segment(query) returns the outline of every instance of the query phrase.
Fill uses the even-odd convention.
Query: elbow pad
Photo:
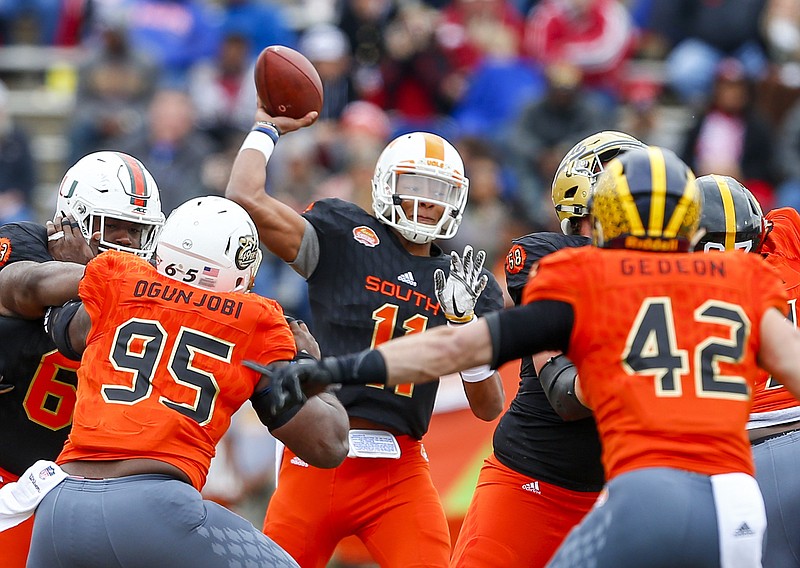
[[[581,403],[577,398],[575,391],[575,384],[577,373],[575,366],[565,355],[558,355],[549,359],[539,372],[539,379],[548,400],[553,408],[564,421],[574,421],[584,419],[592,416],[592,411]]]
[[[59,307],[49,307],[44,318],[44,329],[61,353],[68,358],[74,361],[81,361],[81,354],[75,351],[69,338],[69,325],[75,315],[82,304],[80,300],[72,300]]]

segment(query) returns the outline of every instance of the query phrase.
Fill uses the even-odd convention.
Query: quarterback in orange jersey
[[[248,135],[235,162],[226,195],[241,204],[253,217],[263,243],[307,280],[312,313],[312,330],[324,355],[338,355],[368,348],[396,337],[444,324],[468,324],[475,316],[502,308],[502,291],[493,276],[483,266],[485,255],[466,246],[463,256],[444,254],[434,241],[454,237],[459,227],[468,196],[469,183],[459,151],[440,136],[419,131],[399,136],[385,147],[376,165],[372,182],[372,213],[340,199],[319,199],[301,214],[265,193],[266,163],[281,132],[285,134],[313,122],[315,112],[299,120],[270,116],[258,109],[254,130]],[[350,420],[350,454],[341,466],[331,471],[307,466],[290,451],[284,452],[277,485],[267,510],[264,531],[294,556],[303,568],[325,567],[339,542],[352,535],[360,539],[380,566],[398,568],[447,566],[451,552],[450,536],[444,509],[432,481],[423,439],[431,420],[438,384],[386,386],[368,381],[366,385],[346,386],[335,392]],[[483,366],[466,370],[460,375],[472,413],[486,421],[497,418],[505,401],[499,374]]]
[[[156,245],[155,265],[135,256],[109,250],[88,263],[79,291],[83,305],[66,326],[57,322],[49,329],[57,343],[83,354],[72,431],[57,462],[69,476],[44,495],[36,514],[28,567],[74,566],[119,567],[150,566],[223,567],[232,565],[297,566],[294,560],[256,527],[216,503],[203,500],[200,494],[217,443],[229,426],[231,415],[249,399],[263,423],[290,446],[305,433],[294,431],[294,417],[312,411],[328,437],[306,442],[315,447],[296,451],[312,462],[335,466],[345,457],[347,424],[345,411],[331,395],[306,398],[300,392],[277,400],[262,375],[241,365],[243,359],[259,358],[285,364],[296,357],[295,339],[277,302],[248,293],[261,260],[256,228],[242,207],[221,197],[203,197],[186,202],[171,214]]]
[[[668,149],[633,149],[609,163],[599,179],[591,203],[593,246],[561,250],[545,257],[524,290],[525,305],[488,315],[461,329],[437,329],[385,343],[373,350],[280,369],[272,373],[272,388],[334,383],[351,384],[379,380],[387,385],[425,380],[462,368],[487,363],[493,367],[526,354],[555,348],[566,353],[578,369],[577,393],[565,388],[565,396],[579,396],[594,412],[602,444],[607,485],[591,512],[571,531],[547,566],[561,568],[592,567],[760,566],[766,519],[745,427],[759,365],[796,396],[800,396],[800,335],[783,315],[787,299],[777,275],[755,254],[687,254],[697,235],[701,206],[692,171]]]
[[[763,562],[764,568],[779,568],[796,565],[800,558],[800,481],[796,476],[798,449],[800,438],[800,404],[779,381],[765,373],[757,379],[753,394],[753,406],[747,427],[753,450],[757,478],[765,503],[768,526]],[[786,208],[770,211],[765,217],[756,199],[744,186],[734,179],[726,176],[709,175],[697,179],[703,201],[701,228],[706,231],[696,250],[739,250],[762,254],[781,276],[788,298],[788,320],[796,326],[796,304],[800,294],[800,216],[794,209]]]

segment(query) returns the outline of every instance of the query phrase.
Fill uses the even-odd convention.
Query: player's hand
[[[259,101],[259,105],[255,115],[255,122],[263,121],[273,123],[281,135],[312,125],[317,120],[319,113],[315,111],[311,111],[303,117],[298,119],[285,116],[272,116],[266,111]]]
[[[296,349],[298,353],[306,353],[317,360],[321,357],[321,352],[318,343],[309,330],[307,326],[302,320],[298,320],[286,315],[286,319],[289,324],[291,330],[295,341]]]
[[[66,216],[58,214],[53,221],[46,221],[46,227],[48,238],[48,251],[55,260],[71,262],[85,265],[94,257],[94,253],[81,232],[78,222],[70,215]]]
[[[279,415],[284,411],[294,406],[304,404],[307,399],[301,388],[299,379],[291,373],[283,373],[282,371],[297,366],[297,363],[278,367],[274,365],[263,366],[252,361],[243,361],[243,365],[265,375],[269,380],[269,390],[267,394],[269,405],[270,414],[274,417]]]
[[[286,399],[298,400],[298,392],[305,397],[312,396],[324,390],[329,385],[339,383],[339,371],[334,358],[330,358],[320,361],[309,357],[300,358],[288,365],[279,366],[273,365],[263,366],[251,361],[244,361],[243,364],[248,367],[264,374],[270,379],[270,397],[275,399],[276,406],[283,404]]]
[[[434,274],[434,282],[436,297],[445,314],[446,319],[453,323],[467,323],[473,319],[475,306],[480,295],[488,283],[488,276],[481,273],[485,259],[485,251],[478,251],[473,260],[473,248],[466,244],[463,255],[463,260],[454,250],[451,254],[451,265],[449,274],[446,279],[443,270],[437,269]]]

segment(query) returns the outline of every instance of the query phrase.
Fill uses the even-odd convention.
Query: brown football
[[[285,116],[293,118],[301,118],[311,111],[321,111],[323,100],[323,89],[320,77],[313,65],[304,55],[288,47],[280,45],[273,45],[264,48],[257,59],[255,67],[255,81],[257,93],[267,112],[273,116]]]

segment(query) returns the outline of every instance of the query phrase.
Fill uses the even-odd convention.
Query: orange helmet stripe
[[[428,133],[424,133],[425,145],[425,155],[427,159],[432,160],[444,161],[445,147],[442,139],[438,136]]]
[[[143,167],[141,163],[126,154],[120,153],[116,153],[123,161],[126,164],[130,178],[133,195],[146,198],[149,197],[149,193]],[[131,203],[134,205],[143,207],[147,205],[145,199],[138,199],[132,198]]]

